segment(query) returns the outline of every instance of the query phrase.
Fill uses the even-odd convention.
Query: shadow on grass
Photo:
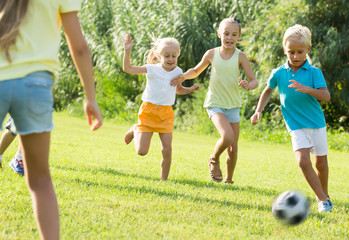
[[[270,197],[271,196],[276,196],[279,192],[274,190],[257,188],[252,186],[240,186],[229,184],[225,184],[224,182],[218,183],[212,181],[206,182],[208,181],[202,181],[187,179],[168,179],[167,182],[178,184],[195,186],[197,188],[210,188],[226,190],[243,191],[247,191],[253,193]],[[97,168],[93,169],[87,168],[83,168],[83,169],[67,167],[56,166],[51,168],[73,171],[89,172],[93,174],[97,174],[98,172],[102,172],[108,174],[119,176],[135,178],[141,179],[149,181],[153,181],[157,182],[161,180],[158,178],[137,174],[127,173],[113,169],[108,168]]]
[[[226,200],[219,200],[200,196],[200,191],[193,194],[186,194],[178,192],[173,192],[173,189],[168,191],[157,188],[150,188],[146,186],[136,186],[113,184],[114,183],[108,184],[76,178],[70,180],[70,181],[90,187],[100,187],[116,191],[127,192],[132,193],[132,192],[144,194],[152,194],[161,197],[167,197],[174,200],[184,199],[190,202],[196,202],[206,204],[212,204],[231,207],[238,209],[256,209],[262,211],[271,211],[271,206],[269,202],[262,205],[256,205],[240,202],[239,203]],[[188,180],[169,180],[166,182],[179,184],[192,185],[196,187],[222,189],[222,191],[228,190],[247,191],[253,193],[271,196],[275,196],[276,191],[251,187],[242,187],[216,183],[192,180]],[[134,178],[138,178],[149,181],[160,182],[159,178],[157,178],[135,174],[126,173],[112,169],[91,169],[87,168],[81,169],[57,166],[51,168],[67,171],[74,171],[89,172],[93,174],[100,172],[120,176]]]

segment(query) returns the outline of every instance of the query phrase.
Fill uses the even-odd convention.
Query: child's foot
[[[225,183],[229,184],[233,184],[234,182],[234,181],[226,179],[225,182]]]
[[[327,196],[327,203],[328,201],[330,208],[331,206],[331,210],[333,207],[333,203],[331,201],[329,196]],[[320,209],[320,201],[316,196],[316,201],[318,202],[319,206]]]
[[[222,174],[219,163],[219,160],[216,160],[211,156],[208,162],[209,165],[209,169],[210,175],[213,180],[217,182],[221,182],[223,179]]]
[[[136,126],[136,124],[134,124],[124,136],[124,140],[127,146],[133,139],[134,137],[134,130]]]
[[[9,164],[9,165],[17,174],[24,175],[23,161],[22,159],[18,159],[15,157],[14,157]]]
[[[332,207],[333,209],[333,204],[328,203],[330,202],[324,201],[322,201],[318,203],[318,209],[319,213],[327,212],[331,212]]]

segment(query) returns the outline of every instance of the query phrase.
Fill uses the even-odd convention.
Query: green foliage
[[[349,55],[349,6],[348,1],[342,0],[333,0],[329,1],[323,0],[318,1],[310,0],[306,0],[309,9],[306,13],[303,21],[312,31],[313,50],[315,49],[313,57],[319,68],[323,71],[331,96],[331,101],[325,105],[325,113],[327,122],[329,122],[331,127],[349,130]]]
[[[322,105],[329,127],[347,131],[349,127],[348,59],[348,4],[343,0],[324,1],[298,0],[294,1],[276,0],[250,0],[246,1],[234,0],[223,1],[213,0],[173,0],[169,1],[163,0],[84,0],[80,18],[83,29],[92,54],[96,80],[97,98],[103,114],[106,118],[116,118],[135,122],[138,107],[141,102],[140,97],[145,85],[145,76],[127,74],[122,71],[123,45],[122,38],[129,32],[134,40],[131,59],[133,65],[145,65],[146,52],[151,48],[151,37],[176,37],[181,45],[181,53],[178,64],[185,71],[199,62],[206,51],[221,44],[216,32],[219,23],[223,18],[235,16],[242,21],[242,37],[238,47],[244,51],[250,60],[254,72],[259,82],[259,88],[251,92],[241,91],[243,106],[242,115],[247,121],[253,113],[259,97],[266,84],[269,75],[272,69],[278,67],[286,61],[282,46],[282,37],[287,28],[297,23],[308,26],[313,34],[313,46],[310,54],[314,65],[322,69],[332,97],[331,102]],[[213,133],[212,124],[207,119],[205,111],[202,107],[204,96],[209,79],[209,69],[196,79],[184,82],[186,86],[199,83],[205,87],[198,93],[178,97],[176,105],[176,128],[200,131],[204,133]],[[83,93],[64,38],[61,46],[60,59],[62,63],[59,80],[55,83],[55,108],[61,110],[68,107],[73,108],[81,100]],[[278,95],[276,91],[265,110],[263,123],[273,122],[277,115],[277,120],[283,128]],[[242,71],[241,77],[246,78]]]

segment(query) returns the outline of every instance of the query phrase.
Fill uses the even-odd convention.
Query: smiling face
[[[240,33],[239,24],[234,22],[225,22],[220,26],[218,30],[218,35],[220,39],[221,37],[221,44],[223,48],[228,48],[226,49],[235,48],[239,38],[240,38]]]
[[[171,45],[166,45],[161,48],[159,53],[159,57],[162,68],[166,70],[167,71],[172,71],[176,66],[180,52],[178,46],[174,44],[169,44]]]
[[[305,63],[307,56],[307,55],[310,51],[310,46],[307,46],[303,40],[291,38],[286,41],[284,48],[284,52],[286,56],[287,55],[289,61],[289,65],[294,72],[295,72]]]

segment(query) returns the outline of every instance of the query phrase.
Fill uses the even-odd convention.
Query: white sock
[[[16,159],[21,160],[22,160],[22,154],[18,152],[17,152],[15,156]]]

